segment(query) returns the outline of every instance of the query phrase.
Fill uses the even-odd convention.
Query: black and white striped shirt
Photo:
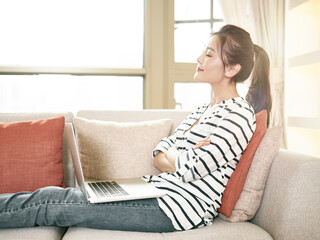
[[[163,139],[156,147],[153,152],[153,157],[160,151],[165,153],[172,147],[176,147],[180,152],[176,160],[176,168],[178,170],[174,173],[162,173],[157,176],[144,176],[145,180],[155,185],[156,187],[165,191],[167,195],[158,199],[159,206],[167,215],[171,220],[176,230],[187,230],[212,224],[213,218],[217,216],[217,210],[221,205],[221,198],[227,183],[245,149],[250,141],[256,126],[254,110],[243,98],[238,97],[221,102],[215,110],[204,118],[201,117],[208,107],[208,105],[201,106],[195,111],[188,115],[182,123],[177,128],[171,136]],[[210,145],[202,147],[198,149],[194,149],[197,142],[206,137],[210,135],[211,141]],[[197,125],[193,125],[199,118],[201,118]]]

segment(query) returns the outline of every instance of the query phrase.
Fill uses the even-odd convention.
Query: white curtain
[[[287,148],[285,121],[284,98],[284,28],[285,6],[285,0],[220,0],[220,3],[225,23],[236,25],[243,28],[249,32],[254,43],[264,48],[267,52],[269,56],[271,64],[270,69],[270,77],[272,98],[273,98],[270,122],[270,127],[280,125],[283,129],[283,134],[282,147]]]

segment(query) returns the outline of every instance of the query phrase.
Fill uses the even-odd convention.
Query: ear
[[[226,66],[225,72],[225,76],[231,78],[235,76],[241,69],[241,65],[239,64],[233,64],[235,65],[230,65]]]

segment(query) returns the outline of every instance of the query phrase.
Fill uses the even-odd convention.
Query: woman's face
[[[219,55],[218,50],[218,37],[214,36],[210,38],[210,39],[205,50],[202,53],[197,59],[198,64],[194,78],[196,81],[200,82],[213,84],[218,83],[224,78],[225,74],[225,68],[223,63]]]

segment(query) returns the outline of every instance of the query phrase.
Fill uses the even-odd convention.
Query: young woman
[[[166,193],[166,197],[149,199],[97,204],[88,204],[80,190],[73,188],[64,189],[56,187],[49,187],[40,189],[34,192],[27,192],[0,195],[0,228],[21,227],[27,227],[39,225],[72,226],[79,226],[104,229],[153,232],[167,232],[192,229],[212,224],[214,217],[218,214],[217,210],[221,204],[221,198],[229,178],[235,170],[237,163],[248,144],[255,130],[255,113],[265,109],[270,113],[271,105],[271,99],[269,81],[269,61],[266,52],[261,48],[253,44],[249,34],[241,28],[231,25],[226,25],[211,37],[205,49],[198,58],[198,66],[194,77],[196,81],[208,83],[212,89],[212,100],[209,104],[203,105],[190,114],[168,138],[162,139],[153,152],[155,166],[163,172],[157,176],[144,176],[144,179]],[[251,74],[251,83],[246,100],[240,97],[236,89],[236,83],[245,81]]]

